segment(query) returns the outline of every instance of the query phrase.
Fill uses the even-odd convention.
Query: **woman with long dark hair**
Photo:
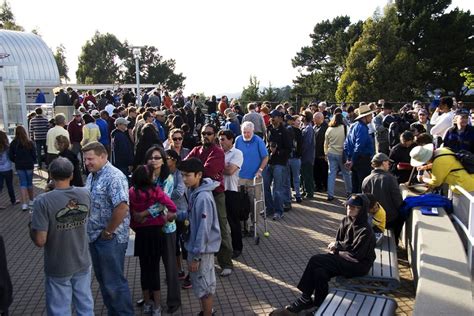
[[[15,163],[15,167],[20,181],[20,192],[21,196],[22,210],[26,211],[33,206],[34,195],[32,182],[34,165],[37,158],[35,145],[33,141],[31,141],[24,127],[20,125],[15,128],[15,136],[10,146],[9,157],[11,161]]]
[[[328,202],[334,199],[334,190],[336,178],[338,170],[341,170],[343,177],[347,196],[352,192],[351,175],[344,165],[343,153],[344,143],[347,133],[347,128],[344,122],[342,113],[336,113],[329,123],[325,135],[324,150],[329,166],[329,171],[327,189],[328,194],[327,198]]]
[[[145,124],[137,141],[136,150],[134,160],[134,167],[145,163],[145,155],[151,146],[157,145],[162,146],[162,142],[160,141],[156,127],[151,123]]]
[[[5,132],[0,131],[0,194],[3,189],[3,183],[5,182],[6,184],[11,203],[13,205],[19,203],[15,196],[13,185],[13,176],[12,163],[9,157],[9,141],[7,136]],[[0,204],[0,209],[5,209],[7,205]]]
[[[180,129],[176,128],[172,129],[169,133],[169,138],[167,144],[168,145],[164,147],[167,151],[169,149],[175,151],[180,157],[184,158],[189,154],[190,150],[190,149],[184,147],[183,145],[184,135],[184,131]]]
[[[160,296],[160,259],[163,254],[163,228],[169,221],[173,221],[176,215],[176,207],[169,197],[163,192],[159,186],[155,186],[152,180],[152,170],[146,166],[141,165],[137,167],[132,176],[132,186],[129,190],[130,204],[132,219],[130,226],[136,232],[135,243],[135,256],[139,256],[141,281],[143,295],[145,302],[143,313],[153,313],[153,315],[161,315]]]
[[[171,313],[176,310],[181,305],[180,290],[178,283],[178,272],[176,258],[176,222],[174,221],[169,221],[163,226],[162,249],[163,262],[165,267],[168,293],[167,294],[167,299],[168,313]],[[167,156],[163,148],[159,146],[153,146],[146,152],[145,159],[147,167],[151,170],[151,180],[154,185],[160,187],[167,196],[171,198],[174,188],[174,179],[173,175],[170,171],[166,158]]]

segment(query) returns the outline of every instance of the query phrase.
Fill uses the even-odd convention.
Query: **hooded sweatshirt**
[[[191,258],[198,257],[204,253],[216,253],[219,251],[221,240],[220,228],[218,220],[217,211],[212,191],[221,184],[208,178],[204,178],[200,186],[194,189],[188,189],[187,195],[189,203],[188,210],[188,216],[190,224],[189,239],[186,241],[185,246]]]
[[[365,195],[359,194],[363,201],[363,205],[360,210],[358,215],[354,220],[349,216],[344,217],[341,223],[336,236],[336,251],[346,251],[350,253],[352,257],[358,260],[362,264],[366,264],[369,269],[371,267],[375,259],[375,252],[374,250],[376,243],[373,231],[370,224],[368,222],[368,210],[369,200]]]

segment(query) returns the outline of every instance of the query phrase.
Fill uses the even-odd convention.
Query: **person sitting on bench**
[[[297,314],[302,311],[314,307],[319,307],[323,302],[328,293],[328,283],[332,277],[340,276],[351,277],[362,276],[367,274],[371,268],[375,259],[375,247],[376,243],[374,234],[371,226],[368,222],[368,217],[369,199],[363,194],[352,194],[346,202],[346,206],[347,216],[343,218],[336,235],[336,240],[328,245],[329,253],[323,254],[318,254],[311,257],[308,263],[297,287],[302,293],[301,297],[286,307],[281,314],[287,315],[292,313]],[[276,315],[281,313],[274,311],[269,315]],[[314,293],[314,301],[310,298]]]

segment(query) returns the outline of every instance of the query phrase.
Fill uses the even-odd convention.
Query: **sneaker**
[[[192,287],[192,282],[191,284],[189,273],[184,280],[182,285],[182,289],[191,289]]]
[[[284,214],[280,214],[282,215],[276,213],[276,214],[273,215],[273,219],[274,221],[278,221],[284,218]]]
[[[28,205],[26,204],[22,204],[22,211],[24,212],[28,211]]]
[[[162,310],[160,305],[158,308],[154,309],[152,315],[155,316],[161,316],[161,312]]]
[[[226,277],[231,275],[232,273],[232,269],[226,268],[225,269],[224,268],[220,274],[221,277]]]
[[[153,309],[153,308],[152,304],[146,303],[143,306],[143,313],[146,314],[151,314]]]
[[[31,209],[32,208],[34,204],[34,200],[30,200],[28,205]]]
[[[300,197],[296,197],[296,203],[302,203],[302,198]]]
[[[217,315],[216,311],[213,309],[212,310],[211,314],[212,316]],[[204,312],[202,311],[197,315],[199,316],[203,316],[204,314]]]
[[[180,271],[179,273],[178,271],[178,280],[184,280],[186,277],[186,275],[184,271]]]
[[[332,196],[328,196],[327,199],[327,201],[333,201],[334,199],[334,197]]]
[[[296,300],[290,305],[286,307],[286,311],[287,310],[290,312],[297,314],[304,310],[312,308],[314,305],[312,300],[310,298],[308,301],[304,301],[301,297]]]

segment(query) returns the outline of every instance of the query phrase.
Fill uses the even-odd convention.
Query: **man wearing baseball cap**
[[[403,217],[398,212],[403,201],[397,180],[398,179],[389,172],[390,165],[393,161],[384,153],[378,153],[372,158],[371,162],[373,169],[369,176],[364,179],[362,185],[362,192],[366,193],[370,193],[374,195],[385,210],[386,212],[386,228],[393,228],[397,244],[404,221]]]
[[[444,147],[448,147],[457,153],[460,150],[466,150],[474,154],[474,127],[469,124],[469,111],[466,109],[460,109],[456,111],[454,121],[454,126],[449,129],[446,134],[443,141]]]
[[[352,193],[360,193],[361,191],[362,182],[366,176],[370,175],[370,160],[374,153],[374,145],[372,139],[369,134],[369,129],[368,125],[372,122],[372,116],[374,112],[368,105],[362,104],[358,109],[358,115],[355,120],[355,122],[350,128],[344,144],[344,150],[347,160],[345,164],[346,168],[352,170]]]
[[[132,141],[128,132],[128,126],[129,122],[126,118],[120,117],[115,120],[116,129],[113,130],[111,134],[111,163],[128,177],[134,160],[134,146]]]

